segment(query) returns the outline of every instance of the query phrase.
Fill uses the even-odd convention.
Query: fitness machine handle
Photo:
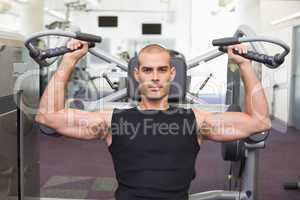
[[[289,46],[282,41],[279,40],[266,37],[254,37],[250,38],[244,37],[228,37],[230,38],[225,38],[217,39],[212,41],[213,46],[220,46],[219,50],[224,52],[228,52],[227,51],[225,46],[233,45],[242,43],[247,42],[257,42],[259,41],[271,43],[281,46],[284,50],[281,54],[277,54],[273,56],[270,56],[252,51],[248,51],[247,54],[239,54],[238,52],[234,52],[234,53],[246,58],[252,60],[265,64],[266,64],[267,67],[272,68],[276,68],[280,66],[284,61],[285,56],[288,55],[288,54],[290,50]]]
[[[72,38],[84,41],[89,42],[89,48],[90,48],[94,47],[96,42],[99,43],[102,41],[102,38],[99,36],[79,32],[73,33],[75,32],[60,31],[54,30],[56,31],[45,31],[36,33],[32,35],[25,41],[25,45],[26,47],[29,51],[30,56],[41,66],[48,66],[53,64],[46,61],[46,58],[49,58],[59,56],[72,51],[66,47],[58,47],[58,48],[42,50],[37,48],[33,43],[35,41],[39,38],[41,37],[48,36],[59,36]]]
[[[274,58],[273,56],[269,56],[264,54],[260,54],[256,52],[252,51],[247,51],[247,53],[245,54],[240,54],[238,51],[234,50],[233,49],[233,53],[241,56],[247,59],[256,61],[257,62],[273,66],[275,66],[279,63],[276,63]],[[226,53],[227,52],[227,48],[222,46],[218,48],[220,49],[219,50]],[[281,62],[280,64],[282,64]]]
[[[76,32],[76,39],[85,41],[90,42],[100,43],[102,42],[102,38],[98,36],[90,34],[78,32]]]
[[[240,44],[240,43],[237,37],[225,37],[227,38],[216,39],[212,41],[213,46],[227,46],[231,45]]]
[[[65,54],[66,53],[72,52],[78,50],[76,49],[72,50],[64,46],[61,47],[53,48],[52,49],[40,50],[40,54],[38,55],[38,59],[44,60],[44,59],[60,56]],[[89,42],[88,47],[91,48],[95,47],[95,43],[90,43]]]

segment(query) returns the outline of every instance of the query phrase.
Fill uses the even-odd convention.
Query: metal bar
[[[265,148],[265,142],[264,141],[257,143],[253,144],[245,143],[245,147],[248,149],[261,149]]]
[[[111,94],[111,95],[106,96],[100,99],[99,102],[104,102],[115,101],[123,98],[126,97],[127,93],[127,88],[120,90]]]
[[[54,35],[57,36],[70,37],[74,38],[76,37],[76,33],[72,32],[63,31],[57,30],[53,30],[55,31],[48,31],[38,32],[34,34],[30,35],[30,37],[26,38],[25,44],[26,43],[28,43],[26,42],[33,40],[31,39],[47,36],[49,35],[54,36]]]
[[[223,104],[209,104],[206,102],[202,100],[198,97],[194,95],[189,92],[186,93],[186,97],[187,101],[191,104],[182,104],[182,106],[185,105],[189,105],[184,107],[195,108],[197,108],[205,110],[211,112],[224,112],[228,110],[229,105]],[[179,104],[178,104],[179,106],[181,105]]]
[[[214,48],[216,49],[211,49],[205,52],[201,55],[197,57],[192,59],[192,60],[187,61],[187,65],[188,69],[189,70],[195,67],[196,67],[203,62],[207,62],[224,54],[224,52],[219,51],[218,48]]]
[[[89,111],[94,111],[102,108],[109,102],[111,102],[119,100],[127,96],[127,88],[120,90],[102,98],[96,101],[81,101],[82,105],[83,103],[84,110]],[[69,99],[67,105],[68,106],[70,106],[72,102],[72,99]]]
[[[189,92],[186,93],[186,98],[188,102],[193,103],[201,104],[205,104],[207,103],[196,96]]]
[[[128,70],[128,63],[120,59],[109,54],[98,48],[92,48],[94,49],[89,49],[89,53],[90,53],[96,57],[109,63],[115,63],[117,66],[118,67],[123,70],[127,72]]]
[[[23,200],[24,198],[24,170],[23,151],[24,150],[23,143],[24,143],[23,138],[24,134],[23,133],[24,128],[23,125],[23,121],[22,104],[22,100],[23,90],[19,90],[17,93],[17,135],[18,155],[18,198],[19,200]]]
[[[214,190],[216,191],[211,191],[199,193],[193,194],[189,196],[189,200],[247,200],[248,198],[248,194],[247,196],[246,192],[229,191],[219,190]]]
[[[251,195],[252,194],[249,198],[249,200],[255,200],[257,199],[258,187],[257,179],[258,175],[259,159],[259,151],[256,149],[248,149],[246,153],[247,158],[245,166],[243,173],[243,179],[241,189],[243,191],[251,191]]]
[[[259,42],[259,41],[271,43],[278,45],[287,50],[289,50],[289,47],[281,40],[274,38],[269,37],[265,37],[259,36],[261,37],[255,37],[239,38],[239,41],[242,42]]]

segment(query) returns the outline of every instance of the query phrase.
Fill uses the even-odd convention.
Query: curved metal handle
[[[277,54],[273,56],[262,54],[252,51],[248,51],[248,53],[246,54],[239,54],[238,52],[234,52],[234,53],[246,58],[252,60],[265,64],[270,68],[276,68],[280,66],[284,61],[285,56],[290,52],[290,48],[287,44],[280,40],[268,37],[233,37],[229,38],[222,38],[214,40],[213,40],[212,44],[215,46],[220,46],[219,50],[225,52],[227,52],[226,46],[243,43],[248,42],[263,42],[272,43],[282,47],[284,50],[281,54]]]
[[[60,56],[65,54],[66,53],[72,52],[78,50],[76,49],[72,50],[64,46],[60,47],[54,48],[43,50],[41,50],[38,56],[39,59],[42,60],[49,58]],[[88,47],[91,48],[95,47],[95,43],[90,43],[89,42]]]
[[[72,38],[84,41],[90,42],[89,47],[90,48],[94,47],[96,45],[93,43],[100,43],[103,39],[99,36],[78,32],[56,31],[45,31],[43,32],[39,32],[34,34],[27,38],[25,42],[25,46],[29,51],[30,56],[40,65],[43,66],[49,66],[50,64],[46,62],[46,60],[45,59],[53,57],[59,56],[72,51],[66,47],[60,47],[51,49],[41,50],[37,48],[33,45],[33,42],[37,40],[39,37],[50,36],[60,36]]]

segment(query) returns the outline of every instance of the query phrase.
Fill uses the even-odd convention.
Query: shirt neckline
[[[140,109],[138,105],[134,108],[136,108],[136,110],[141,111],[146,111],[144,112],[151,111],[166,111],[170,110],[172,106],[169,105],[168,108],[163,110],[159,109],[146,109],[144,110]]]

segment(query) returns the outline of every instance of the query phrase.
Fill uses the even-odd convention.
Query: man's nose
[[[159,80],[159,75],[157,71],[155,69],[152,74],[152,80],[155,81]]]

